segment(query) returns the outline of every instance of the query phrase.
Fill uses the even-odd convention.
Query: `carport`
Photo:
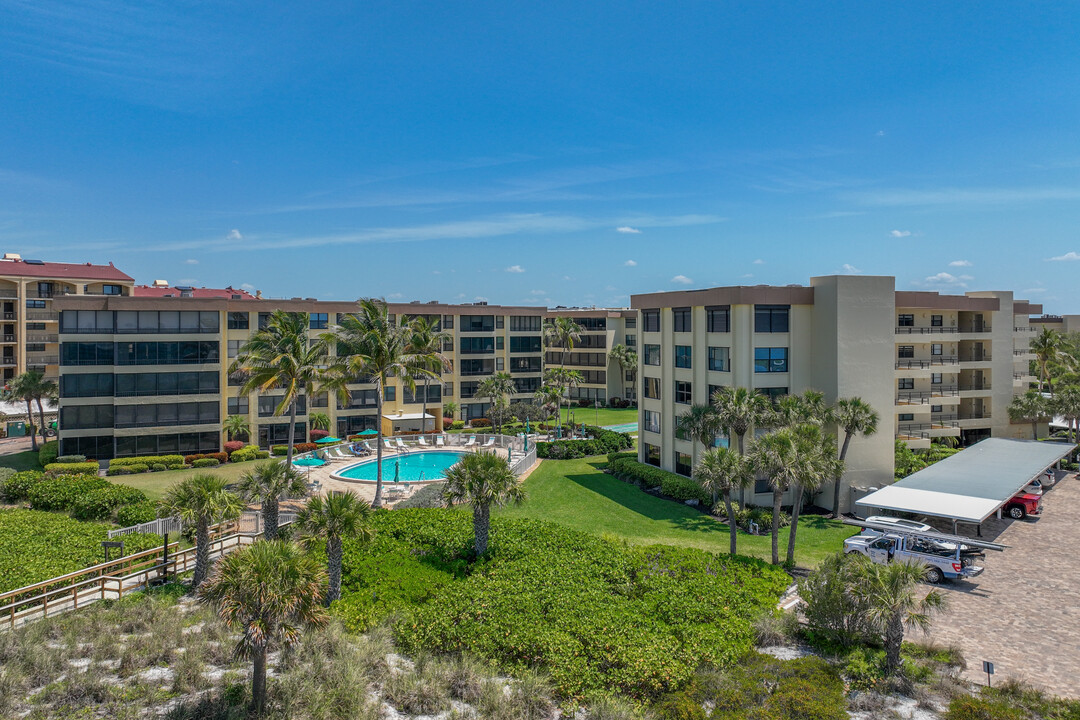
[[[1000,512],[1002,506],[1033,480],[1043,474],[1076,448],[1072,443],[1046,442],[999,438],[989,438],[856,501],[859,506],[952,519],[954,531],[958,522],[979,525],[992,515]]]

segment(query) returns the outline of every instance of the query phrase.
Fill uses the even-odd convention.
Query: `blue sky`
[[[1013,289],[1055,312],[1080,312],[1080,122],[1080,12],[1073,3],[715,2],[226,3],[0,0],[0,248],[50,260],[113,261],[138,279],[256,287],[268,295],[554,304],[626,304],[630,293],[720,285],[805,283],[811,275],[847,272],[896,275],[900,289]]]

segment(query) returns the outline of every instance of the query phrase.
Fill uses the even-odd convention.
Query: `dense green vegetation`
[[[944,716],[944,720],[1075,720],[1080,717],[1080,701],[1052,697],[1024,683],[1008,680],[993,688],[983,688],[977,695],[960,697],[953,700]]]
[[[664,546],[637,546],[537,521],[494,519],[490,552],[478,563],[472,552],[472,526],[466,513],[437,510],[400,510],[375,516],[376,540],[366,547],[346,542],[343,599],[334,607],[354,629],[366,628],[393,614],[395,635],[406,651],[471,652],[516,672],[538,665],[550,674],[557,691],[566,698],[577,699],[617,692],[646,700],[686,685],[700,664],[728,664],[750,649],[753,642],[753,622],[774,603],[789,582],[787,575],[756,560]]]
[[[626,450],[633,446],[633,441],[629,434],[612,431],[593,426],[589,426],[582,429],[587,438],[575,440],[558,440],[550,442],[536,442],[537,455],[539,458],[570,459],[596,455],[604,455]]]

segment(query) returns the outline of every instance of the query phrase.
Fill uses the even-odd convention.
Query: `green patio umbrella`
[[[366,429],[356,434],[362,436],[374,436],[379,435],[377,431],[373,429]]]
[[[317,467],[326,464],[326,461],[319,458],[311,457],[305,457],[294,460],[293,464],[297,466],[308,467]]]
[[[327,444],[332,443],[341,442],[340,438],[332,436],[327,436],[316,441],[316,444]]]

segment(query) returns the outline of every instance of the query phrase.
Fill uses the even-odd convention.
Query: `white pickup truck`
[[[895,561],[916,562],[926,565],[926,580],[931,583],[938,583],[947,578],[952,579],[977,577],[985,568],[975,565],[975,556],[965,553],[954,543],[944,544],[933,539],[914,535],[875,531],[868,531],[847,539],[844,544],[844,553],[860,553],[867,556],[876,563],[885,564]]]

